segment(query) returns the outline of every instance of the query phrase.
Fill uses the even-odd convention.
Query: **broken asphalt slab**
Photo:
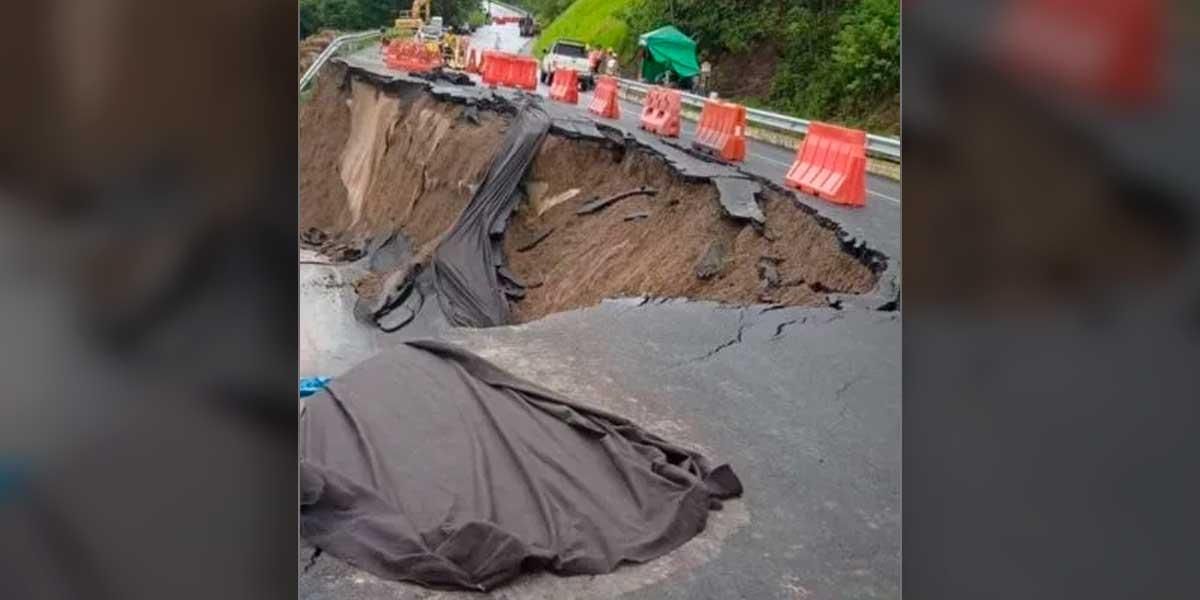
[[[395,72],[386,67],[375,52],[358,54],[334,60],[349,67],[348,72],[371,79],[384,86],[420,85],[442,100],[473,105],[507,114],[515,114],[515,102],[520,98],[538,97],[552,119],[551,133],[575,139],[589,139],[642,148],[662,157],[676,174],[690,181],[711,181],[717,188],[723,210],[732,217],[757,223],[761,210],[754,199],[764,186],[792,198],[796,207],[812,215],[822,224],[835,232],[844,250],[856,257],[879,275],[876,288],[868,293],[855,295],[831,294],[828,301],[831,306],[850,307],[872,310],[896,310],[900,300],[902,252],[900,240],[901,208],[897,203],[875,202],[867,207],[849,207],[838,205],[788,189],[773,180],[753,161],[731,165],[696,156],[677,139],[662,138],[618,120],[604,119],[587,111],[586,107],[552,101],[523,91],[435,83]]]

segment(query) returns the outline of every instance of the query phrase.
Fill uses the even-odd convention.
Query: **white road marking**
[[[788,168],[791,168],[791,163],[785,163],[759,154],[748,152],[749,155],[761,160],[765,161]],[[867,192],[868,194],[883,198],[897,204],[901,204],[901,200],[897,198],[868,189]]]
[[[774,164],[780,165],[786,168],[791,168],[791,163],[789,162],[787,163],[780,161],[761,155],[753,153],[748,153],[749,155],[765,161],[770,162]]]
[[[756,153],[747,151],[747,154],[757,159],[781,166],[787,169],[791,167],[791,162],[784,162]],[[898,205],[902,204],[900,199],[872,190],[868,188],[867,193],[871,195],[879,197]],[[619,99],[621,104],[637,108],[637,104],[626,99]],[[590,94],[584,93],[580,95],[580,105],[586,105],[585,96],[590,96]],[[630,109],[633,113],[640,114],[640,109],[636,110]],[[623,115],[626,111],[624,106],[622,108]],[[693,130],[690,134],[695,135]]]
[[[880,197],[888,200],[892,202],[897,204],[901,204],[901,200],[887,195],[876,192],[872,190],[868,189],[867,192],[868,194]]]

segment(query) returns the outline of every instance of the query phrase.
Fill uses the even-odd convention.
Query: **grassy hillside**
[[[551,23],[545,26],[541,35],[534,45],[534,54],[540,57],[553,42],[561,38],[569,38],[579,40],[595,46],[611,47],[623,56],[632,55],[637,40],[631,33],[628,25],[620,16],[620,12],[633,2],[630,0],[576,0]]]

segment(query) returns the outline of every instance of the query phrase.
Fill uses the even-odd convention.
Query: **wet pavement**
[[[650,299],[614,299],[589,308],[555,314],[527,324],[478,330],[451,328],[430,310],[420,310],[412,325],[389,335],[354,321],[351,283],[363,267],[301,264],[301,375],[338,375],[367,358],[410,337],[437,337],[459,344],[518,375],[582,401],[631,418],[649,430],[702,451],[717,462],[729,462],[745,484],[746,496],[712,515],[707,530],[677,550],[645,565],[631,565],[604,576],[566,577],[535,573],[490,594],[434,591],[412,585],[381,580],[307,547],[299,551],[300,597],[308,599],[427,598],[782,598],[899,598],[901,554],[901,445],[900,312],[876,310],[882,299],[897,297],[900,277],[900,210],[898,185],[872,177],[870,188],[896,197],[897,202],[873,199],[865,210],[844,209],[798,194],[796,202],[833,221],[853,244],[866,245],[887,257],[888,268],[870,303],[832,308],[725,307],[713,303]],[[585,110],[549,103],[560,128],[577,119],[582,130],[593,130],[595,121]],[[756,147],[740,171],[765,180],[783,171],[752,154],[767,151]],[[376,53],[352,56],[351,65],[387,74]],[[616,126],[642,141],[643,134],[626,122],[634,110],[623,106],[626,117]],[[644,141],[663,153],[683,153],[655,138]],[[738,172],[719,166],[724,176]]]

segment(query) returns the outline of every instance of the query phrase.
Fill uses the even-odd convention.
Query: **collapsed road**
[[[575,581],[544,576],[520,580],[507,590],[512,597],[672,597],[771,597],[866,597],[899,595],[899,380],[898,261],[770,184],[730,168],[701,161],[668,144],[644,144],[628,131],[516,94],[380,74],[343,63],[327,67],[302,113],[302,375],[342,375],[373,357],[411,353],[415,338],[436,337],[453,343],[513,373],[606,413],[628,416],[651,433],[730,463],[747,484],[748,498],[729,502],[690,543],[645,565],[621,568],[581,589]],[[420,589],[362,571],[308,546],[301,553],[303,597],[425,597]],[[546,124],[517,181],[500,177],[510,159],[501,142],[526,129],[540,111]],[[581,207],[647,188],[597,209],[580,213]]]

